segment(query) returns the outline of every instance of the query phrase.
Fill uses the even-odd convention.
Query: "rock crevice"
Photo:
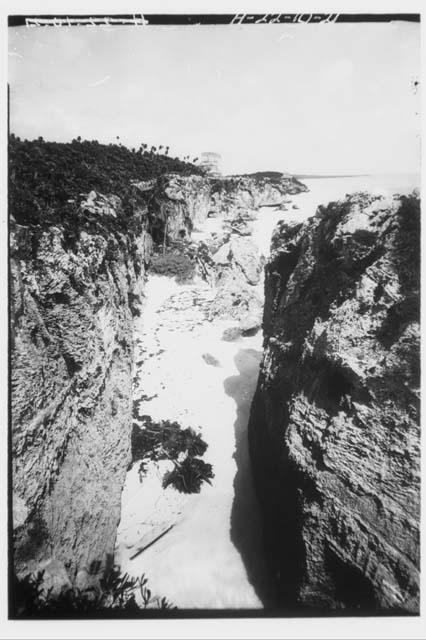
[[[42,568],[62,566],[61,574],[81,587],[91,580],[91,567],[106,568],[112,561],[120,508],[121,494],[130,457],[130,441],[132,421],[132,383],[134,352],[133,319],[143,312],[145,276],[149,267],[153,245],[161,246],[189,239],[195,226],[205,220],[214,207],[221,215],[225,188],[219,188],[217,181],[196,175],[167,174],[151,180],[132,181],[123,197],[91,191],[42,211],[40,205],[35,217],[12,206],[10,243],[11,339],[11,438],[14,541],[14,567],[19,576]],[[240,301],[244,312],[251,303],[257,316],[255,323],[259,327],[261,304],[255,289],[259,282],[259,257],[247,239],[232,240],[232,252],[227,254],[225,264],[215,266],[213,280],[222,282],[212,314],[235,313],[234,298],[243,282],[249,299]],[[227,210],[230,217],[237,214],[244,200],[239,179],[227,187]],[[251,178],[250,182],[259,199],[263,186]],[[216,249],[227,240],[220,237]]]

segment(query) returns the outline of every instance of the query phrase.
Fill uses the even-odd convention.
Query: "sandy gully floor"
[[[202,437],[209,445],[204,459],[213,465],[215,475],[211,486],[205,483],[200,493],[184,496],[171,487],[161,489],[161,479],[168,463],[153,465],[146,479],[140,484],[136,465],[129,471],[122,499],[122,516],[117,539],[117,558],[123,570],[134,576],[146,574],[153,593],[166,597],[180,608],[262,608],[269,593],[268,577],[263,560],[259,509],[254,492],[248,455],[247,424],[252,396],[256,385],[261,354],[261,334],[231,342],[222,341],[223,330],[233,323],[220,321],[187,326],[194,322],[194,306],[178,311],[173,308],[160,311],[164,301],[177,292],[180,299],[191,294],[193,285],[179,286],[168,278],[152,276],[147,285],[146,312],[141,320],[139,348],[144,350],[144,365],[135,377],[135,396],[154,397],[140,403],[140,414],[149,414],[155,419],[177,420],[182,426],[201,427]],[[212,359],[205,355],[213,356],[215,364],[208,364]]]
[[[204,482],[200,494],[184,495],[172,488],[162,489],[161,481],[171,462],[152,463],[141,484],[138,474],[138,462],[128,472],[122,498],[122,511],[116,546],[116,562],[133,577],[146,573],[152,593],[165,597],[180,608],[263,608],[271,603],[271,581],[265,565],[261,536],[261,518],[254,490],[248,451],[247,428],[251,401],[256,387],[262,346],[261,332],[252,337],[242,337],[233,343],[222,340],[224,329],[236,325],[231,321],[205,322],[199,298],[207,300],[215,293],[204,283],[181,285],[166,277],[151,276],[147,282],[144,310],[136,328],[136,350],[134,380],[134,400],[139,400],[139,413],[156,419],[176,420],[184,427],[198,428],[209,446],[203,460],[212,464],[215,475],[211,486]],[[253,238],[263,253],[268,254],[272,230],[282,216],[300,219],[309,215],[307,211],[280,212],[267,210],[253,224]],[[207,221],[199,236],[211,233],[221,221]]]

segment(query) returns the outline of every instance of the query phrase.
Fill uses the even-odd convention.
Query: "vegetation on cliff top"
[[[261,171],[248,174],[248,177],[259,180],[266,179],[272,182],[279,182],[288,175],[281,172],[273,171]]]
[[[167,146],[164,151],[142,144],[139,149],[130,149],[120,144],[102,144],[97,141],[74,140],[70,143],[46,142],[41,137],[37,140],[28,141],[11,134],[9,141],[9,210],[18,223],[25,224],[37,223],[47,210],[66,206],[69,200],[73,200],[93,190],[107,195],[113,194],[125,199],[128,194],[132,181],[149,180],[167,173],[177,173],[183,175],[196,174],[203,175],[202,169],[189,161],[170,157]]]

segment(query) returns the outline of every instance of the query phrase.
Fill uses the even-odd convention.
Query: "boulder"
[[[236,236],[231,236],[230,240],[221,246],[218,250],[212,257],[215,264],[218,268],[217,271],[218,279],[227,279],[230,274],[233,278],[235,273],[240,273],[247,284],[254,286],[259,284],[263,265],[258,248],[254,242],[248,238]]]
[[[242,336],[249,336],[254,335],[260,330],[262,322],[262,315],[259,309],[259,313],[252,313],[248,314],[240,320],[239,324],[239,328]]]

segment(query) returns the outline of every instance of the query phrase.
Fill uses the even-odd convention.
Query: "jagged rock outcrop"
[[[261,275],[261,268],[259,252],[253,241],[247,238],[232,237],[229,241],[222,245],[219,249],[213,256],[213,260],[216,266],[221,268],[216,280],[220,282],[236,277],[236,272],[246,280],[248,284],[253,286],[259,283]]]
[[[124,211],[119,198],[101,196],[92,191],[63,223],[28,226],[11,223],[11,384],[14,535],[14,559],[17,573],[25,573],[52,561],[65,566],[71,579],[83,580],[93,560],[104,565],[112,555],[116,529],[119,517],[121,490],[129,460],[131,411],[132,320],[143,292],[143,277],[151,245],[143,202],[131,214]]]
[[[247,237],[251,232],[249,220],[254,218],[259,208],[265,206],[281,207],[288,201],[288,195],[295,194],[307,190],[306,186],[291,176],[272,181],[267,179],[242,176],[218,179],[194,175],[184,176],[177,174],[167,174],[155,180],[134,182],[135,188],[146,195],[151,215],[151,231],[156,241],[162,241],[166,235],[167,242],[177,239],[189,238],[192,230],[209,216],[220,216],[226,219],[226,227],[229,235],[236,233]]]
[[[263,259],[259,252],[257,247],[251,239],[233,234],[212,256],[213,269],[215,285],[215,295],[210,305],[208,313],[209,320],[216,317],[231,318],[237,320],[242,331],[260,329],[262,314],[262,286],[261,277],[263,265]]]
[[[266,268],[264,320],[264,356],[249,425],[250,446],[259,496],[265,510],[265,544],[278,582],[281,606],[294,609],[417,612],[419,607],[419,441],[419,319],[420,213],[418,197],[410,196],[390,200],[357,193],[342,202],[320,207],[316,215],[304,224],[280,224],[273,238],[271,259]]]
[[[178,202],[185,203],[187,208],[186,217],[190,220],[192,224],[191,228],[198,223],[206,219],[210,207],[211,187],[209,178],[193,175],[185,177],[175,174],[166,176],[166,182],[164,186],[164,192],[167,197],[174,202]]]
[[[288,201],[288,195],[293,195],[307,190],[306,186],[293,177],[284,175],[271,179],[265,177],[253,175],[254,176],[233,176],[218,180],[211,180],[212,200],[209,212],[213,215],[222,212],[236,219],[239,212],[255,211],[262,207],[271,206],[279,208],[284,206]]]
[[[150,230],[155,241],[160,242],[164,241],[168,243],[176,239],[189,238],[194,227],[198,223],[203,221],[208,216],[211,199],[211,185],[209,179],[197,175],[183,176],[176,174],[166,174],[155,180],[137,182],[133,183],[137,190],[144,194],[147,201],[150,214]]]
[[[208,314],[209,320],[215,317],[232,318],[238,321],[239,333],[248,334],[256,333],[260,329],[263,307],[263,282],[262,275],[264,260],[257,246],[250,237],[252,230],[249,222],[257,218],[259,208],[274,205],[279,207],[288,201],[288,195],[305,191],[307,187],[292,177],[278,174],[273,180],[262,176],[240,176],[217,180],[211,180],[211,206],[221,211],[223,217],[222,234],[215,237],[208,247],[205,243],[197,248],[197,258],[201,275],[217,289]]]

